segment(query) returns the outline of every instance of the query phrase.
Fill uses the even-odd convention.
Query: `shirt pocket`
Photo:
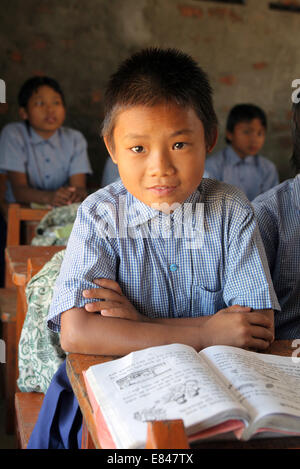
[[[191,290],[191,316],[196,317],[200,316],[213,315],[218,311],[226,306],[223,299],[223,290],[213,291],[208,290],[201,286],[196,285],[192,285]]]

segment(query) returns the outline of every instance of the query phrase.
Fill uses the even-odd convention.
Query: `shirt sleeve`
[[[250,205],[248,210],[241,210],[233,226],[230,230],[228,241],[226,280],[223,294],[225,303],[229,306],[236,304],[250,307],[254,309],[272,309],[279,310],[281,309],[276,296],[271,277],[265,251],[253,211]]]
[[[268,161],[269,164],[266,167],[264,172],[262,189],[262,193],[263,193],[274,187],[279,184],[279,178],[278,173],[276,167],[272,162]]]
[[[120,177],[119,174],[117,165],[113,163],[113,162],[109,156],[105,164],[101,182],[101,186],[104,187],[114,182]]]
[[[27,160],[25,148],[25,143],[21,133],[14,125],[15,124],[11,124],[4,127],[1,133],[0,140],[0,169],[4,171],[15,171],[17,172],[26,173]]]
[[[58,332],[60,329],[60,321],[61,313],[74,307],[83,307],[86,303],[92,301],[83,297],[82,293],[84,289],[98,288],[92,281],[97,278],[108,278],[116,281],[118,256],[117,256],[113,237],[108,237],[103,213],[99,215],[99,202],[90,208],[87,200],[79,207],[71,235],[68,242],[64,259],[53,292],[53,296],[48,316],[48,327],[52,330]]]
[[[69,170],[69,176],[76,174],[91,174],[92,170],[88,156],[87,149],[87,142],[83,135],[78,130],[74,134],[74,149],[73,154],[71,158]]]
[[[218,153],[211,156],[208,156],[206,160],[205,167],[205,171],[207,175],[203,177],[207,177],[221,181],[222,179],[222,169],[221,171],[222,160],[221,155]]]
[[[276,262],[277,253],[279,241],[278,225],[278,221],[272,210],[268,207],[268,203],[263,201],[254,200],[253,205],[259,228],[260,233],[264,244],[265,251],[266,253],[271,274],[273,274],[274,269]]]

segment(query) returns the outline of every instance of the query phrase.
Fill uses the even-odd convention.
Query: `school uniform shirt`
[[[253,203],[269,264],[274,286],[282,311],[275,316],[276,339],[291,339],[300,337],[300,173],[293,179],[289,179],[255,199]]]
[[[109,157],[106,161],[103,172],[101,182],[101,186],[104,187],[116,181],[120,176],[119,177],[118,167],[117,165],[113,163],[112,159]]]
[[[24,122],[18,122],[6,125],[3,129],[0,136],[0,170],[21,172],[27,174],[28,182],[30,186],[37,189],[53,191],[66,184],[70,176],[81,173],[87,174],[92,172],[87,153],[87,143],[81,132],[67,127],[61,127],[48,139],[44,139],[34,131],[32,127]],[[8,182],[6,197],[7,203],[16,202],[10,185]]]
[[[263,246],[251,204],[239,189],[210,179],[203,179],[197,190],[193,193],[169,215],[144,204],[129,193],[120,180],[92,194],[80,205],[55,287],[48,317],[48,326],[54,331],[59,331],[61,313],[74,307],[82,307],[91,300],[83,298],[81,291],[95,287],[94,278],[109,278],[118,282],[124,294],[139,312],[151,318],[161,317],[166,318],[195,317],[214,314],[222,308],[236,304],[257,309],[280,309],[273,287]]]
[[[208,174],[211,178],[231,184],[241,189],[246,194],[247,198],[251,201],[259,195],[265,192],[279,183],[278,173],[274,163],[260,155],[249,155],[242,159],[234,150],[230,144],[229,146],[207,158],[205,168]]]

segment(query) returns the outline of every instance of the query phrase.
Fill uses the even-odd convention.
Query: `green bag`
[[[19,376],[17,382],[19,389],[23,392],[39,392],[46,393],[53,376],[62,362],[64,361],[66,355],[60,345],[60,339],[59,334],[52,331],[47,327],[47,316],[53,294],[53,288],[59,273],[64,256],[66,250],[62,250],[55,254],[50,261],[46,263],[42,269],[30,280],[26,288],[26,294],[28,309],[21,333],[18,356]]]

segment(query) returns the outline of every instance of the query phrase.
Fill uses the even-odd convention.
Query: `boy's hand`
[[[138,312],[123,293],[118,283],[115,281],[108,279],[95,279],[94,283],[102,287],[83,291],[83,296],[86,298],[98,299],[103,301],[96,301],[93,303],[88,303],[85,305],[85,309],[90,312],[101,312],[101,315],[137,321],[147,321],[147,318]]]
[[[251,312],[251,308],[235,305],[219,311],[205,322],[203,327],[207,335],[208,345],[229,345],[252,350],[266,350],[274,339],[271,320],[263,314],[258,312]]]
[[[82,201],[86,198],[87,194],[87,192],[85,188],[70,186],[68,187],[69,193],[69,199],[68,204],[77,203]]]
[[[54,192],[53,192],[52,196],[51,205],[55,207],[64,206],[64,205],[68,205],[72,199],[73,192],[74,192],[73,188],[72,187],[71,191],[69,187],[61,187]]]

